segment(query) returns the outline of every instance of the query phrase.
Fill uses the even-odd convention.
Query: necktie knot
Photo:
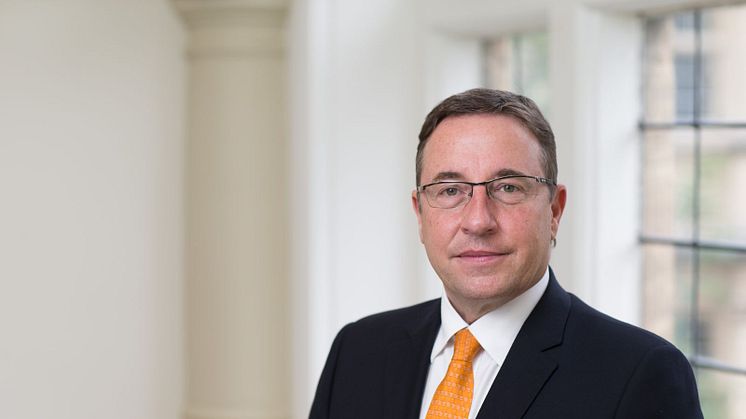
[[[481,348],[480,344],[467,328],[464,328],[457,332],[454,338],[454,350],[453,359],[467,362],[471,362]]]

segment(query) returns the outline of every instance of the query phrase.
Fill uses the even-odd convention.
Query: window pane
[[[691,318],[692,288],[692,260],[693,254],[691,249],[683,249],[665,245],[651,245],[644,245],[644,269],[645,279],[643,291],[643,305],[644,309],[643,318],[644,327],[672,342],[684,352],[688,354],[692,352],[691,343]]]
[[[692,122],[694,114],[695,58],[696,58],[694,18],[693,11],[668,16],[647,19],[645,23],[645,53],[643,77],[645,86],[643,99],[645,112],[644,120],[650,122],[673,122],[677,121]]]
[[[697,381],[704,417],[714,419],[742,419],[746,410],[746,376],[703,369],[698,369],[697,374]]]
[[[549,61],[548,50],[548,36],[546,32],[542,31],[504,36],[485,42],[485,50],[486,78],[485,83],[486,87],[512,91],[527,96],[535,101],[547,118],[549,113],[548,65]]]
[[[515,47],[520,57],[520,72],[515,76],[519,81],[519,89],[522,94],[533,99],[544,113],[548,113],[549,109],[548,84],[548,38],[546,32],[538,32],[534,33],[530,33],[519,36],[514,39]]]
[[[643,234],[647,235],[672,237],[684,239],[692,239],[693,215],[694,143],[693,130],[683,129],[675,130],[654,130],[646,132],[643,141]]]
[[[735,367],[746,368],[746,254],[734,252],[710,251],[701,251],[700,256],[701,270],[699,303],[701,330],[701,353],[708,357]]]
[[[704,120],[735,122],[746,122],[746,53],[746,5],[740,5],[714,8],[703,11],[702,22],[703,76],[702,80],[703,94],[702,116]]]
[[[514,52],[512,46],[512,37],[508,36],[493,39],[485,42],[484,46],[485,62],[485,87],[503,90],[516,91],[516,84],[514,78],[514,68],[517,64],[514,57]]]
[[[711,129],[702,131],[701,191],[700,202],[701,239],[723,241],[746,246],[746,192],[746,134],[746,129]]]

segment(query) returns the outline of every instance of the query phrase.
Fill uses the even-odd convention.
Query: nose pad
[[[476,192],[475,191],[477,186],[484,186],[484,195],[486,198],[486,202],[490,203],[493,202],[492,198],[489,193],[486,185],[477,185],[472,188],[470,195],[469,193],[470,200],[469,203],[472,201]]]

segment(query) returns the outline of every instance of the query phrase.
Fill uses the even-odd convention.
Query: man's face
[[[565,187],[558,185],[553,199],[548,185],[536,183],[538,194],[518,204],[508,205],[489,199],[484,186],[475,186],[472,197],[466,204],[450,209],[430,208],[424,194],[413,193],[412,199],[419,226],[420,238],[425,247],[430,262],[442,281],[450,301],[465,320],[471,322],[514,298],[535,284],[543,275],[549,260],[551,238],[556,235],[566,196]],[[541,161],[541,149],[535,137],[516,120],[505,115],[472,115],[449,117],[442,121],[433,132],[423,152],[423,163],[420,181],[422,185],[442,180],[481,182],[512,172],[528,175],[544,177]]]

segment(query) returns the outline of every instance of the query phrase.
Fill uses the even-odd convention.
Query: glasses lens
[[[506,204],[517,204],[524,201],[528,197],[532,195],[537,185],[535,179],[526,177],[514,177],[512,178],[497,179],[487,185],[489,196],[494,199]]]
[[[453,208],[461,204],[466,201],[471,193],[472,188],[471,185],[462,183],[442,183],[428,186],[425,190],[430,205],[439,208]]]

